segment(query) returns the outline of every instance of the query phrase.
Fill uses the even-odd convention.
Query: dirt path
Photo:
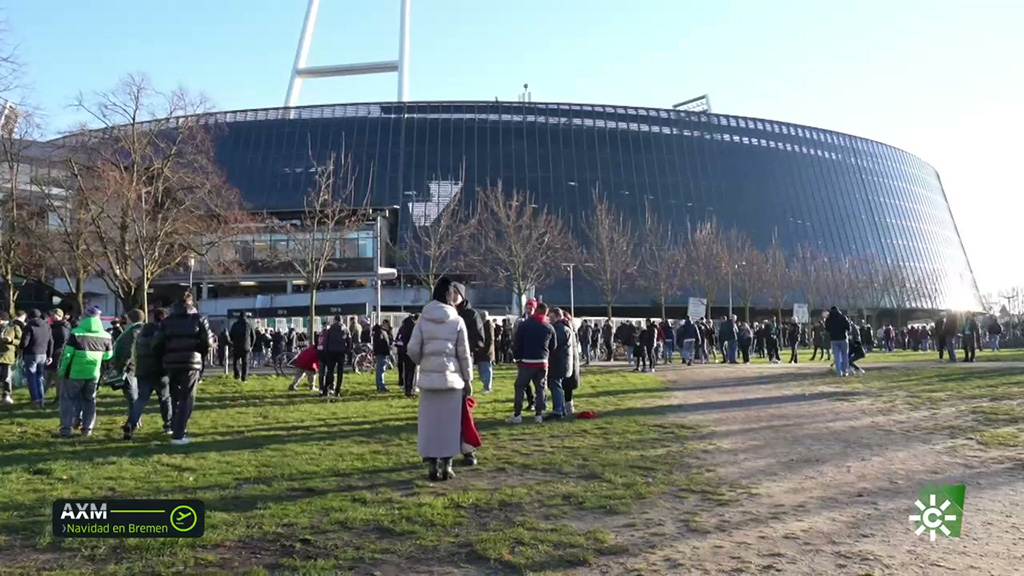
[[[633,534],[615,533],[624,540],[648,539],[648,551],[632,558],[615,560],[586,570],[587,574],[764,574],[1024,574],[1024,459],[1020,454],[988,452],[936,432],[949,414],[937,411],[923,414],[886,406],[843,390],[838,379],[834,387],[805,394],[799,383],[821,376],[826,367],[816,364],[798,366],[707,366],[665,369],[660,373],[674,390],[665,409],[669,417],[710,426],[708,440],[716,446],[702,457],[722,479],[746,487],[734,503],[719,506],[689,501],[665,502],[636,514]],[[966,483],[964,526],[961,539],[939,538],[934,542],[915,535],[908,518],[921,485]],[[692,530],[696,513],[707,530]]]

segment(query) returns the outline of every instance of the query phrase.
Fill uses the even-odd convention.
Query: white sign
[[[689,297],[687,311],[688,317],[692,320],[704,317],[706,312],[707,300],[702,298]]]
[[[807,303],[795,303],[793,306],[793,315],[796,319],[798,323],[808,323],[810,319]]]

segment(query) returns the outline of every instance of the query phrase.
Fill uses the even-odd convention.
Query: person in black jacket
[[[206,356],[213,344],[213,337],[206,317],[199,314],[195,307],[192,293],[188,290],[172,307],[168,316],[161,324],[154,338],[153,349],[155,357],[161,361],[168,376],[170,391],[174,404],[172,426],[173,433],[171,443],[175,445],[189,444],[190,440],[187,436],[187,426],[194,404],[197,386],[201,378]]]
[[[158,395],[164,433],[169,435],[173,433],[172,426],[172,417],[173,411],[168,380],[161,361],[156,357],[153,348],[154,339],[161,324],[168,315],[167,309],[159,308],[153,311],[153,321],[143,325],[134,339],[134,368],[138,386],[138,395],[129,415],[128,429],[124,437],[129,440],[141,425],[141,419],[146,405],[154,392]]]
[[[388,320],[384,320],[381,324],[377,324],[372,328],[371,343],[376,366],[376,383],[377,391],[383,393],[390,392],[385,383],[384,377],[393,342],[392,330]]]
[[[466,326],[469,348],[475,364],[485,392],[490,392],[493,384],[493,369],[492,360],[489,356],[485,319],[481,313],[473,309],[465,294],[465,285],[455,282],[451,284],[455,292],[455,301],[454,305],[459,315],[463,320]]]
[[[407,351],[407,346],[416,322],[419,318],[419,314],[411,314],[405,318],[399,328],[395,341],[395,345],[397,352],[399,379],[406,397],[412,397],[414,394],[414,389],[416,373],[416,365],[409,357]]]
[[[28,314],[28,319],[23,330],[23,335],[21,344],[24,374],[32,402],[43,408],[45,401],[45,386],[44,373],[45,367],[53,363],[53,344],[51,330],[48,324],[42,318],[41,312],[37,309],[31,309]]]
[[[563,311],[559,308],[553,308],[549,315],[549,320],[555,334],[555,346],[549,357],[549,368],[547,382],[552,397],[552,413],[549,418],[560,419],[566,414],[564,380],[572,375],[574,366],[572,359],[573,349],[573,343],[572,328],[565,319]]]
[[[351,335],[343,323],[341,316],[335,315],[331,326],[325,330],[322,347],[319,348],[320,388],[320,397],[327,397],[330,393],[340,397],[343,384],[344,360],[353,351],[353,344]],[[335,373],[337,373],[337,385],[335,386]]]
[[[583,320],[582,324],[579,329],[577,334],[581,349],[581,354],[584,364],[589,366],[591,353],[591,344],[593,332],[593,329],[588,320]]]
[[[610,320],[606,320],[601,329],[601,337],[605,350],[605,356],[604,360],[608,362],[612,361],[613,357],[614,344],[613,343],[613,328]]]
[[[53,351],[51,357],[53,360],[46,368],[46,381],[51,383],[55,389],[56,396],[52,404],[59,404],[60,394],[60,390],[62,379],[57,376],[57,369],[66,344],[70,336],[71,329],[69,325],[64,319],[65,315],[63,310],[59,308],[55,308],[50,313],[50,326]]]
[[[143,325],[145,314],[141,309],[133,309],[126,314],[127,322],[120,337],[113,343],[113,353],[110,363],[110,369],[123,376],[123,383],[122,392],[126,401],[126,418],[122,428],[126,440],[131,439],[132,428],[130,424],[132,409],[138,398],[138,389],[134,358],[135,340]]]
[[[801,331],[801,327],[794,316],[788,325],[787,334],[787,345],[789,346],[791,353],[789,363],[798,363],[798,346],[800,341]]]
[[[249,369],[249,357],[256,340],[256,334],[252,324],[248,321],[246,312],[241,311],[237,320],[232,325],[229,334],[229,343],[232,348],[232,364],[235,380],[241,379],[243,383],[247,381]],[[238,367],[241,362],[241,371]]]
[[[851,326],[849,321],[846,316],[842,314],[836,306],[832,306],[830,310],[828,316],[825,321],[825,329],[829,336],[832,348],[832,354],[836,369],[838,375],[844,377],[850,374],[850,360],[848,336]]]

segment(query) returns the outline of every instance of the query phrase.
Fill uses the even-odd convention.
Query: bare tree
[[[667,318],[666,309],[667,300],[681,291],[687,256],[685,236],[668,225],[648,207],[647,216],[640,254],[640,265],[642,272],[640,276],[640,283],[654,294],[660,306],[661,319]]]
[[[893,263],[883,271],[880,279],[889,304],[896,313],[896,327],[902,326],[903,311],[911,307],[915,300],[919,298],[921,293],[907,267]]]
[[[436,218],[430,223],[420,226],[413,225],[410,232],[406,237],[406,247],[399,253],[407,268],[429,288],[435,285],[438,279],[457,268],[460,260],[466,256],[467,235],[470,229],[468,220],[469,216],[461,199],[457,199],[448,205],[441,208]]]
[[[204,122],[207,101],[180,89],[165,93],[156,91],[146,77],[126,76],[114,89],[87,97],[80,94],[73,105],[90,117],[96,129],[78,131],[65,139],[68,170],[74,179],[75,190],[98,260],[98,275],[126,308],[148,306],[147,292],[152,281],[165,273],[181,271],[190,258],[203,259],[228,237],[237,233],[237,224],[246,220],[237,191],[227,185],[214,159],[211,131],[217,128]]]
[[[275,259],[284,262],[301,277],[308,287],[309,301],[308,328],[312,331],[316,316],[315,310],[319,286],[326,276],[339,265],[341,254],[340,247],[346,236],[365,227],[371,216],[369,205],[370,194],[364,194],[360,200],[355,184],[356,180],[348,162],[339,160],[333,154],[325,163],[317,164],[310,152],[310,159],[314,166],[315,180],[305,197],[301,220],[292,222],[280,222],[274,226],[287,237],[287,247],[271,256]]]
[[[796,285],[802,293],[809,312],[809,316],[813,316],[815,310],[823,304],[828,290],[829,261],[826,257],[809,245],[803,245],[797,246],[794,256],[794,269]]]
[[[29,279],[43,276],[39,272],[43,262],[36,245],[32,240],[40,226],[45,226],[46,216],[32,191],[32,168],[29,150],[36,135],[31,117],[26,116],[7,126],[0,126],[0,280],[4,284],[5,297],[9,311],[13,314],[20,289]]]
[[[764,265],[764,286],[769,305],[776,311],[779,321],[783,320],[782,311],[793,289],[793,278],[788,259],[776,237],[773,236],[772,243],[763,251]]]
[[[692,286],[696,292],[705,296],[707,300],[706,315],[710,318],[714,298],[722,285],[728,282],[729,262],[728,247],[714,219],[700,223],[696,230],[690,233],[687,251],[687,274],[691,280]]]
[[[11,33],[6,21],[0,21],[0,97],[7,102],[15,101],[14,92],[19,91],[23,77],[23,67],[17,53],[17,46],[11,39]]]
[[[499,182],[498,186],[478,190],[472,225],[473,251],[468,266],[481,277],[496,285],[510,289],[521,307],[524,303],[524,296],[530,288],[543,284],[562,268],[558,262],[570,248],[570,241],[563,222],[556,216],[537,206],[532,195],[527,192],[515,190],[506,195]]]
[[[766,274],[765,269],[766,264],[764,254],[755,249],[747,236],[738,231],[732,230],[729,236],[728,248],[731,254],[730,259],[733,267],[732,282],[733,289],[744,309],[744,320],[750,323],[750,307],[755,297],[763,291],[764,287]]]
[[[626,217],[611,205],[603,193],[596,186],[592,194],[593,202],[590,210],[583,215],[579,244],[577,248],[577,260],[584,275],[597,286],[601,293],[606,309],[607,318],[611,319],[613,305],[624,288],[630,283],[637,268],[636,235]]]
[[[98,271],[96,253],[90,249],[90,233],[81,196],[69,192],[70,186],[59,177],[51,176],[34,181],[40,199],[45,207],[48,219],[47,226],[36,228],[33,240],[47,262],[46,269],[53,277],[64,280],[70,292],[75,314],[81,314],[85,305],[85,283],[92,274]]]

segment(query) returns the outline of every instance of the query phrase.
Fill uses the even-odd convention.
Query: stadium
[[[721,228],[738,227],[761,249],[776,239],[787,253],[807,245],[828,258],[875,256],[884,266],[904,268],[913,284],[926,287],[907,308],[923,310],[978,308],[979,294],[938,174],[928,163],[905,151],[875,141],[823,129],[770,120],[697,111],[580,104],[524,102],[395,102],[281,108],[213,113],[208,121],[215,126],[217,161],[250,210],[273,213],[302,211],[304,195],[313,184],[315,163],[341,153],[354,171],[358,189],[370,195],[369,204],[380,212],[390,246],[400,246],[412,227],[428,225],[453,202],[471,201],[477,189],[501,182],[505,189],[529,190],[538,203],[575,227],[600,186],[614,206],[641,226],[647,210],[654,210],[675,227],[686,228],[713,217]],[[291,282],[269,273],[229,278],[206,277],[197,269],[194,281],[204,283],[208,312],[215,315],[239,308],[261,308],[255,296],[279,293],[275,306],[303,305]],[[337,275],[339,289],[371,269],[376,247],[372,229],[348,239],[340,259],[353,262]],[[383,258],[387,266],[397,266],[398,279],[384,283],[382,311],[418,306],[426,294],[405,288],[401,266],[385,246]],[[651,315],[652,297],[639,290],[627,290],[616,302],[616,314]],[[473,285],[476,305],[499,311],[509,308],[509,293],[478,283]],[[576,308],[599,314],[603,308],[596,290],[578,275],[574,284]],[[547,302],[569,304],[569,280],[561,279],[535,289]],[[337,290],[323,296],[330,305],[371,301],[362,290]],[[255,237],[241,253],[258,260],[276,239]],[[683,285],[668,307],[680,313],[692,291]]]

